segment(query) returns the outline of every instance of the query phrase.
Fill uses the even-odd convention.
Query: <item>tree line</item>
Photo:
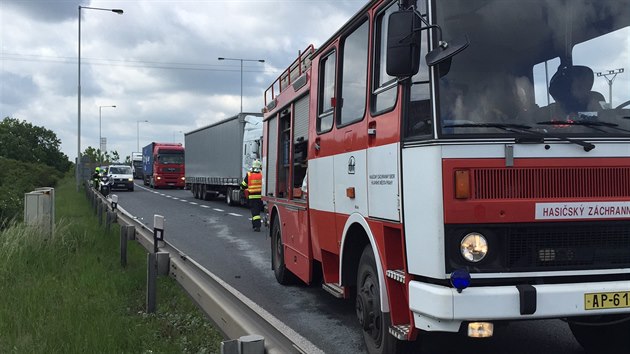
[[[38,187],[54,187],[59,179],[71,171],[74,172],[74,165],[60,149],[61,141],[54,132],[46,128],[34,125],[26,121],[9,117],[5,117],[0,123],[0,230],[13,219],[19,220],[23,217],[24,199],[24,194],[33,190]],[[119,163],[120,159],[118,152],[114,151],[103,152],[98,149],[88,146],[82,154],[90,162],[105,165],[112,163]],[[126,156],[125,163],[130,164],[130,157]]]
[[[38,187],[54,187],[59,179],[69,172],[73,165],[68,158],[60,149],[61,142],[54,132],[43,127],[35,126],[28,122],[9,117],[5,117],[0,123],[0,229],[4,228],[12,219],[21,220],[24,206],[24,194],[33,190]]]

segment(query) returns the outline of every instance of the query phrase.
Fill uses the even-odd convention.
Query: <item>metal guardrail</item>
[[[169,253],[169,276],[173,277],[214,323],[227,338],[234,339],[248,335],[256,334],[264,337],[266,353],[272,354],[279,353],[311,353],[316,354],[324,352],[250,299],[166,241],[160,241],[159,251]],[[154,249],[153,239],[154,231],[146,226],[130,213],[118,205],[115,210],[117,222],[122,225],[130,225],[135,227],[136,240],[151,253]],[[106,203],[110,202],[93,189],[88,189]]]

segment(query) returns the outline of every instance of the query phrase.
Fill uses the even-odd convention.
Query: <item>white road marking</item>
[[[213,208],[213,210],[219,212],[223,212],[224,210],[216,208]]]
[[[198,205],[198,203],[194,202],[188,202],[193,205]]]
[[[209,206],[205,205],[201,205],[202,208],[211,208]]]
[[[228,215],[237,216],[239,217],[243,215],[235,213],[234,213],[228,213]]]

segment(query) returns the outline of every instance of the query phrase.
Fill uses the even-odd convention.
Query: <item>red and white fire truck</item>
[[[472,337],[492,336],[495,326],[509,321],[556,318],[566,320],[577,340],[589,351],[629,353],[630,320],[630,78],[623,71],[630,61],[630,0],[372,0],[319,48],[307,47],[265,92],[263,164],[264,176],[263,194],[269,210],[273,267],[278,281],[283,284],[297,278],[306,283],[315,281],[321,269],[323,288],[339,297],[353,299],[369,353],[392,353],[422,337],[422,331],[461,332]]]

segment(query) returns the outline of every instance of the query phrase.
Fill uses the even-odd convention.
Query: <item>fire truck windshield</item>
[[[469,36],[470,46],[447,63],[440,64],[442,75],[436,84],[438,136],[445,138],[513,137],[522,135],[523,129],[552,136],[597,137],[630,137],[630,0],[445,0],[436,2],[434,21],[442,27],[444,40]],[[506,125],[518,125],[520,129],[501,129]]]

